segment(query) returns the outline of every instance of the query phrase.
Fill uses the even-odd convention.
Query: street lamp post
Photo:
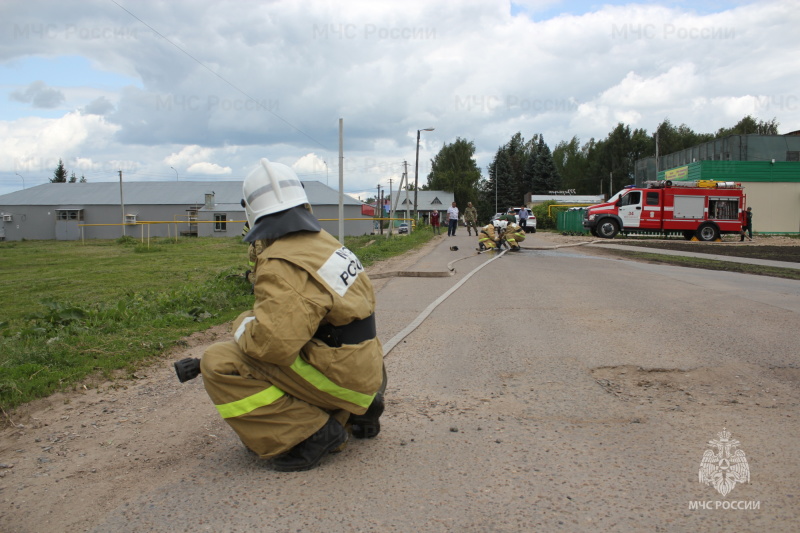
[[[176,181],[180,181],[178,179],[178,173],[176,169],[173,168],[175,167],[170,167],[171,169],[175,171],[176,175]]]
[[[24,177],[18,173],[14,173],[22,179],[23,185],[23,191],[25,188],[25,184]]]
[[[417,130],[416,150],[415,171],[415,179],[414,202],[414,218],[418,220],[418,206],[417,202],[418,196],[417,192],[418,190],[418,169],[419,151],[420,131],[434,131],[434,128],[425,128],[421,130]]]

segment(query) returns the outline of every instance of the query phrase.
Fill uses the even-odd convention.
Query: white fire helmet
[[[293,170],[286,165],[270,161],[265,158],[261,158],[258,167],[251,172],[245,179],[243,183],[243,204],[250,227],[254,227],[256,221],[262,216],[286,210],[299,205],[307,204],[308,200],[301,182]]]

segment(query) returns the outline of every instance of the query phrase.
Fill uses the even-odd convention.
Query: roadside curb
[[[734,256],[670,250],[656,248],[610,244],[587,244],[587,246],[602,248],[610,248],[625,251],[643,253],[651,253],[674,256],[680,256],[714,260],[734,263],[758,265],[779,268],[800,269],[800,263],[746,258]]]

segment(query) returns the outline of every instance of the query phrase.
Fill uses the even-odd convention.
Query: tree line
[[[67,171],[63,163],[62,159],[59,159],[58,165],[54,171],[54,176],[50,180],[51,183],[75,183],[77,182],[84,183],[88,180],[82,175],[79,180],[73,170],[69,178],[67,178]]]
[[[560,141],[551,152],[541,133],[536,133],[528,141],[517,131],[505,145],[499,146],[484,178],[474,159],[476,150],[474,142],[459,137],[451,144],[446,143],[431,161],[431,170],[421,190],[442,190],[453,193],[458,206],[462,208],[470,201],[477,207],[480,220],[488,220],[495,213],[514,206],[522,206],[527,193],[538,195],[567,190],[577,195],[599,195],[610,191],[612,179],[615,190],[634,182],[635,161],[648,157],[673,153],[706,142],[731,135],[757,133],[764,135],[778,135],[778,124],[775,119],[764,121],[747,115],[732,127],[718,129],[716,133],[697,133],[685,124],[676,127],[666,118],[651,136],[646,130],[619,123],[603,140],[592,139],[582,144],[577,135],[568,141]]]

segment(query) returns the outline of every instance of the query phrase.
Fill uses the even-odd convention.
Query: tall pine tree
[[[539,134],[535,160],[531,165],[532,169],[532,175],[531,179],[533,186],[532,194],[547,194],[553,191],[557,191],[561,189],[561,179],[549,148],[544,142],[543,136]]]
[[[51,183],[67,183],[67,171],[64,166],[63,162],[60,158],[58,165],[54,172],[54,176],[50,180]]]

